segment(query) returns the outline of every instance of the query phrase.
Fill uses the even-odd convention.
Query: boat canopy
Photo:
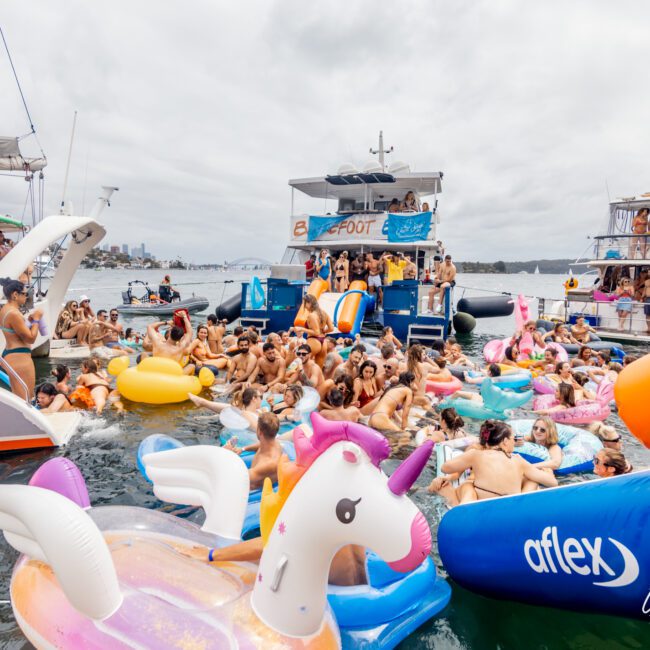
[[[29,172],[40,171],[47,165],[47,161],[45,157],[29,158],[24,157],[20,151],[18,138],[14,137],[0,137],[0,171],[16,171]]]
[[[412,191],[421,196],[437,194],[441,192],[442,172],[405,172],[397,174],[392,174],[385,172],[360,172],[356,173],[331,175],[319,177],[296,179],[288,181],[291,187],[311,197],[320,199],[363,198],[370,186],[375,197],[401,200],[408,191]]]
[[[0,231],[5,232],[15,232],[22,231],[26,230],[27,226],[21,222],[8,216],[0,216]]]

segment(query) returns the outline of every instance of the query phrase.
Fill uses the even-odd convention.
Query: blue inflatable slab
[[[649,620],[650,611],[650,469],[631,474],[574,484],[527,494],[480,501],[455,507],[444,515],[438,530],[439,553],[450,576],[464,587],[486,596],[513,600],[538,605]]]
[[[410,573],[402,574],[394,571],[374,553],[367,552],[367,571],[369,584],[353,587],[328,586],[328,599],[339,624],[343,648],[370,648],[392,649],[428,620],[439,613],[450,601],[451,589],[448,583],[436,575],[435,567],[430,557],[419,567]]]
[[[169,436],[162,434],[153,434],[143,439],[138,447],[136,458],[136,464],[138,469],[144,478],[150,483],[152,482],[147,475],[142,458],[147,454],[179,448],[185,446],[181,442]]]

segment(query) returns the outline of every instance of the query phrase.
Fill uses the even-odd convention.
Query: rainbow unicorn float
[[[224,545],[240,534],[249,479],[245,464],[229,451],[210,446],[174,449],[144,456],[144,462],[161,498],[192,503],[207,501],[206,494],[222,491],[227,476],[226,497],[210,501],[213,506],[226,508],[221,514],[212,508],[201,530],[192,523],[158,511],[122,506],[91,508],[82,475],[71,462],[60,458],[45,464],[34,476],[30,486],[0,485],[0,524],[9,543],[23,554],[15,566],[11,583],[11,600],[15,618],[29,641],[39,648],[282,648],[395,647],[407,634],[446,605],[451,589],[424,565],[430,564],[431,535],[426,520],[406,494],[431,455],[431,444],[417,448],[388,479],[378,466],[390,453],[385,437],[359,424],[328,422],[313,414],[314,433],[309,439],[299,427],[294,433],[296,463],[283,457],[278,469],[279,485],[276,493],[267,481],[262,499],[261,524],[264,547],[259,564],[196,560],[196,548]],[[395,602],[393,621],[377,621],[374,602],[353,621],[346,617],[346,610],[358,600],[360,590],[377,591],[369,571],[369,586],[337,588],[334,611],[328,604],[328,566],[337,550],[349,543],[373,549],[388,563],[382,579],[388,590],[397,582],[386,577],[391,570],[428,576],[406,607],[403,589]],[[177,484],[178,468],[186,465],[185,485]]]

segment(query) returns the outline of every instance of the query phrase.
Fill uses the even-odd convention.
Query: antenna
[[[77,116],[77,111],[75,110],[74,112],[70,143],[68,156],[63,188],[63,192],[60,209],[60,214],[64,216],[66,209],[65,205],[66,199],[67,187],[68,181],[71,158],[76,124]]]
[[[392,145],[389,149],[384,149],[383,136],[383,131],[379,131],[379,144],[378,149],[375,150],[371,147],[369,151],[372,155],[379,154],[379,162],[382,168],[382,171],[385,171],[384,154],[387,153],[392,153],[394,149]]]

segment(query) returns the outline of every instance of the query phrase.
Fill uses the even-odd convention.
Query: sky
[[[48,165],[46,169],[46,214],[56,213],[60,204],[74,110],[78,113],[67,194],[78,215],[89,210],[102,184],[120,187],[101,219],[108,231],[105,244],[142,243],[159,258],[180,258],[199,263],[253,256],[278,262],[289,237],[290,192],[287,179],[333,174],[344,161],[364,165],[381,129],[395,159],[407,161],[413,171],[444,171],[438,234],[456,259],[485,261],[578,257],[606,218],[608,200],[650,191],[648,156],[650,3],[602,0],[523,2],[514,0],[278,1],[217,2],[39,0],[1,4],[0,20]],[[0,136],[27,134],[29,127],[5,52],[0,51]],[[21,216],[25,199],[25,182],[0,176],[0,213]],[[35,140],[23,140],[24,154],[39,153]],[[307,212],[323,208],[307,201],[298,205]]]

